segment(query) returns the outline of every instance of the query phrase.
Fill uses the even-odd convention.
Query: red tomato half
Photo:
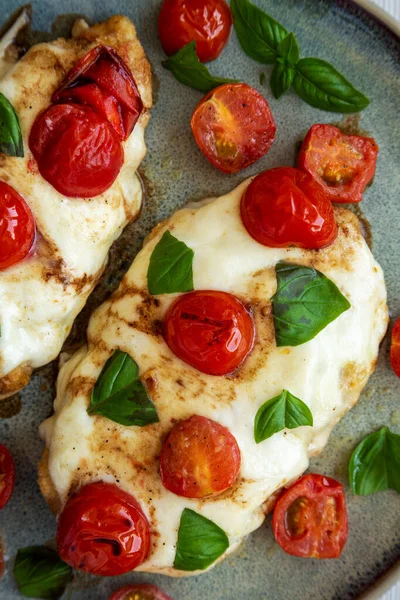
[[[106,576],[120,575],[134,569],[144,561],[148,553],[150,544],[150,531],[148,521],[134,498],[113,484],[94,483],[83,486],[75,496],[69,499],[59,518],[57,533],[57,542],[59,554],[62,560],[73,567],[95,574]]]
[[[120,141],[112,126],[88,106],[71,104],[61,104],[52,106],[42,113],[35,121],[29,137],[29,146],[37,162],[40,173],[55,189],[66,196],[87,198],[98,195],[106,191],[112,184],[118,175],[123,163],[123,152]]]
[[[10,498],[14,489],[15,481],[15,467],[13,459],[8,449],[4,445],[0,444],[0,510],[6,505]]]
[[[244,83],[225,84],[209,92],[198,104],[192,116],[191,127],[196,142],[207,159],[222,172],[235,173],[249,166],[258,160],[268,152],[275,138],[276,126],[269,105],[263,96],[255,89]]]
[[[148,584],[136,584],[138,585],[126,586],[113,593],[109,600],[172,600],[171,597],[166,594],[159,589],[155,586]]]
[[[285,491],[276,503],[273,514],[272,525],[275,538],[285,552],[294,556],[320,558],[336,558],[340,556],[348,534],[348,527],[347,512],[343,487],[339,482],[319,474],[307,474],[299,479],[295,484]]]
[[[196,50],[200,61],[207,62],[217,58],[226,44],[228,39],[232,22],[230,10],[225,0],[164,0],[159,15],[158,28],[161,44],[167,55],[173,54],[193,40],[196,40]]]
[[[163,444],[160,457],[160,474],[163,485],[170,491],[180,496],[191,498],[201,498],[206,496],[219,494],[232,486],[239,474],[241,457],[238,445],[234,437],[227,428],[212,420],[199,415],[195,415],[176,424],[169,433]]]
[[[243,304],[231,294],[219,291],[194,291],[181,296],[174,302],[165,315],[164,324],[164,337],[169,348],[182,360],[204,373],[212,375],[226,375],[231,373],[239,367],[252,349],[254,341],[254,328],[253,319]]]
[[[298,167],[310,173],[323,186],[332,201],[339,203],[354,203],[362,201],[362,194],[366,186],[374,176],[378,151],[379,149],[374,139],[360,136],[352,136],[343,134],[339,129],[331,125],[316,124],[311,127],[302,145],[298,161]]]
[[[33,244],[35,236],[35,224],[34,219],[29,207],[25,201],[14,189],[4,182],[0,181],[0,271],[5,269],[23,260],[29,253]]]
[[[313,249],[326,247],[336,239],[338,232],[331,203],[320,184],[315,181],[308,173],[291,167],[282,167],[266,171],[256,176],[244,192],[241,202],[241,215],[243,223],[251,237],[265,246],[278,247],[294,246]]]
[[[391,343],[390,352],[390,359],[392,368],[395,374],[400,378],[400,317],[396,321],[392,331]]]

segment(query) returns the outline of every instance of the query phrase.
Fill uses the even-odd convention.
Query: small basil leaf
[[[271,89],[275,98],[278,99],[286,92],[288,91],[293,81],[295,73],[295,69],[289,66],[284,63],[279,62],[278,58],[278,62],[273,69],[270,80]]]
[[[0,152],[1,152],[10,156],[23,157],[24,153],[22,137],[19,120],[14,108],[4,95],[0,93]]]
[[[14,576],[20,593],[24,596],[34,598],[41,598],[47,600],[56,600],[62,595],[67,584],[71,581],[73,576],[71,567],[62,561],[56,552],[44,546],[33,546],[18,550],[14,566]]]
[[[323,60],[316,58],[303,58],[296,64],[296,72],[293,84],[296,92],[307,103],[317,108],[332,112],[351,113],[358,112],[364,109],[369,104],[369,100],[360,92],[356,89],[329,63]]]
[[[125,352],[116,350],[111,357],[107,360],[95,385],[92,394],[92,398],[96,404],[105,400],[137,380],[139,372],[139,368],[136,362]]]
[[[299,60],[300,55],[299,51],[299,47],[296,39],[293,33],[289,33],[279,44],[277,50],[279,56],[285,59],[289,64],[294,66]]]
[[[359,495],[363,496],[372,494],[378,491],[393,489],[400,493],[400,435],[393,433],[386,427],[382,427],[380,430],[366,436],[357,446],[352,455],[349,466],[349,475],[350,485],[353,493]]]
[[[184,509],[182,513],[178,534],[174,567],[180,570],[188,571],[203,570],[207,568],[225,552],[229,546],[229,541],[225,532],[212,521],[202,516],[190,509]]]
[[[287,30],[270,16],[259,8],[247,0],[231,0],[231,10],[233,15],[234,27],[240,43],[245,53],[255,60],[261,63],[268,64],[274,63],[278,55],[278,47],[280,43],[287,35]]]
[[[276,264],[277,284],[277,291],[271,300],[272,304],[276,339],[277,346],[296,346],[304,343],[312,339],[330,323],[351,307],[349,302],[334,283],[320,272],[313,268],[284,262]]]
[[[209,72],[206,66],[199,61],[196,51],[196,42],[192,41],[182,48],[176,53],[161,63],[163,67],[172,72],[172,73],[177,80],[185,85],[204,93],[206,93],[217,87],[226,83],[230,83],[237,82],[237,80],[217,77],[212,76]]]
[[[157,294],[192,291],[194,289],[193,280],[193,264],[194,252],[183,242],[174,237],[169,231],[166,231],[155,247],[151,255],[147,275],[148,287],[150,294],[156,295]]]
[[[262,405],[257,412],[254,424],[254,437],[257,444],[267,439],[276,433],[286,428],[293,429],[302,426],[313,426],[313,419],[311,411],[303,401],[296,397],[286,390],[283,390],[281,394],[269,400]]]

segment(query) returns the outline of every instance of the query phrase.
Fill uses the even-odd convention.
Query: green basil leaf
[[[96,414],[101,415],[113,421],[126,426],[144,426],[159,421],[157,412],[144,384],[138,379],[139,369],[137,363],[126,353],[116,349],[111,358],[107,360],[93,389],[88,414]]]
[[[67,584],[72,580],[73,575],[71,567],[61,560],[56,552],[44,546],[33,546],[18,550],[14,566],[14,576],[19,590],[22,595],[27,597],[54,600],[58,599],[63,593]]]
[[[257,444],[267,439],[276,433],[286,428],[290,429],[294,429],[301,426],[313,426],[313,417],[311,412],[307,405],[301,400],[293,395],[288,390],[283,390],[281,394],[269,400],[262,405],[257,412],[254,423],[254,437]]]
[[[22,137],[19,120],[14,108],[4,95],[0,93],[0,152],[12,156],[23,157],[24,153]]]
[[[372,494],[378,491],[393,489],[400,493],[400,435],[393,433],[387,427],[383,427],[379,430],[366,436],[357,446],[352,454],[349,466],[349,475],[350,485],[353,493],[359,495],[363,496]]]
[[[174,237],[169,231],[166,231],[155,247],[151,255],[147,275],[148,287],[150,294],[156,295],[157,294],[192,291],[194,289],[193,278],[193,264],[194,252],[183,242]]]
[[[206,93],[223,84],[237,82],[237,80],[217,77],[212,76],[205,65],[199,61],[196,51],[196,42],[192,41],[162,63],[163,67],[172,72],[172,73],[177,80],[185,85],[204,93]]]
[[[282,59],[278,59],[278,63],[275,66],[273,70],[271,75],[270,82],[271,89],[275,98],[278,99],[286,92],[288,91],[293,81],[295,73],[295,69],[289,66],[283,62],[279,62]]]
[[[242,47],[245,53],[258,62],[266,64],[270,64],[276,61],[278,54],[278,47],[280,43],[287,35],[287,30],[269,15],[247,0],[231,0],[231,10],[233,15],[234,27]]]
[[[185,508],[182,513],[178,534],[174,567],[180,570],[188,571],[203,570],[207,568],[225,552],[229,546],[229,541],[225,532],[212,521],[204,517],[192,510]]]
[[[296,64],[296,72],[293,84],[296,92],[307,103],[317,108],[332,112],[349,113],[359,112],[369,105],[369,100],[360,92],[356,89],[329,63],[323,60],[316,58],[303,58]]]
[[[276,339],[277,346],[296,346],[304,343],[312,339],[330,323],[351,307],[349,302],[334,283],[320,272],[313,268],[284,262],[276,264],[277,284],[277,291],[271,300],[272,304]]]
[[[297,41],[293,33],[289,33],[279,44],[277,50],[280,57],[285,59],[290,65],[294,66],[299,60],[300,55],[299,48]]]

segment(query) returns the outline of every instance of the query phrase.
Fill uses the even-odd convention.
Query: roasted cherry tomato
[[[226,44],[229,36],[232,21],[229,6],[224,0],[164,0],[159,14],[158,29],[161,43],[166,54],[171,55],[193,40],[196,40],[196,50],[200,61],[205,62],[213,60],[217,58]]]
[[[4,445],[0,444],[0,510],[6,505],[10,498],[14,489],[15,481],[15,467],[13,459],[8,449]]]
[[[87,198],[98,195],[106,191],[112,184],[118,175],[123,163],[123,152],[119,137],[111,125],[88,106],[71,104],[59,104],[50,107],[36,119],[30,133],[29,146],[37,162],[40,173],[57,191],[66,196]]]
[[[324,187],[332,202],[343,203],[355,203],[361,201],[364,189],[374,176],[378,151],[378,147],[374,139],[360,136],[345,135],[338,128],[331,125],[316,124],[311,127],[302,145],[298,161],[298,166],[312,175]]]
[[[238,476],[241,460],[239,447],[234,437],[227,428],[212,420],[202,416],[195,415],[174,425],[163,444],[160,457],[160,474],[163,485],[170,491],[177,495],[192,498],[201,498],[206,496],[219,494],[232,486]]]
[[[112,114],[111,124],[115,127],[122,139],[126,139],[130,134],[140,115],[143,105],[136,84],[130,71],[126,64],[114,49],[104,46],[97,46],[84,56],[67,75],[61,85],[52,96],[52,102],[63,102],[67,99],[81,103],[88,104],[104,118],[104,113]],[[74,89],[91,81],[103,93],[94,97],[93,86],[88,90],[80,91]],[[111,100],[106,101],[107,95],[118,103],[118,109],[120,113],[120,121],[115,114],[115,107],[110,108]],[[123,128],[121,132],[121,119]]]
[[[134,569],[146,559],[150,544],[150,531],[148,521],[134,498],[114,485],[100,482],[89,484],[80,489],[77,494],[69,499],[59,518],[57,533],[57,543],[60,558],[73,567],[95,574],[106,576],[119,575]]]
[[[138,584],[136,585],[129,585],[124,587],[113,593],[109,600],[172,600],[170,596],[161,591],[160,589],[153,585],[147,584]]]
[[[254,341],[254,328],[253,319],[243,304],[231,294],[219,291],[194,291],[180,296],[168,310],[164,320],[164,337],[169,347],[178,357],[198,370],[211,375],[224,375],[232,373],[239,367],[252,349]]]
[[[244,83],[225,84],[209,92],[198,104],[192,116],[191,126],[194,137],[200,149],[208,160],[222,172],[235,173],[251,165],[267,153],[274,141],[276,128],[270,107],[264,97],[255,89]]]
[[[35,236],[35,223],[30,209],[25,201],[14,189],[4,182],[0,181],[0,270],[3,270],[23,260],[28,254],[32,247]]]
[[[395,374],[400,378],[400,317],[396,321],[392,331],[391,343],[390,352],[390,359],[392,368]]]
[[[301,557],[326,558],[339,558],[347,538],[348,530],[347,512],[343,487],[339,482],[319,474],[307,474],[301,478],[281,495],[275,506],[273,514],[272,525],[275,538],[286,553]]]
[[[297,246],[303,248],[315,249],[327,246],[336,239],[338,231],[331,202],[320,185],[308,173],[292,167],[282,167],[266,171],[256,176],[244,192],[241,202],[241,214],[243,223],[251,237],[265,246],[276,247]]]

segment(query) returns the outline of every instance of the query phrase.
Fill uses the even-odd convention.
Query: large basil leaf
[[[317,108],[333,112],[352,113],[361,111],[369,104],[369,100],[363,94],[353,87],[351,83],[329,63],[323,60],[316,58],[304,58],[299,60],[296,66],[296,72],[293,83],[295,90],[300,97],[309,104]]]
[[[126,353],[116,349],[111,358],[107,360],[93,389],[88,413],[101,415],[125,426],[144,426],[159,421],[157,412],[144,384],[138,379],[139,369],[138,364]]]
[[[20,593],[24,596],[32,598],[41,598],[47,600],[56,600],[62,595],[67,584],[71,581],[73,576],[71,567],[62,561],[56,552],[44,546],[33,546],[18,550],[14,566],[14,576]]]
[[[247,0],[231,0],[231,10],[233,15],[234,27],[242,47],[245,53],[258,62],[266,64],[270,64],[276,61],[278,54],[278,47],[280,43],[287,35],[287,30],[269,15]]]
[[[350,485],[353,493],[359,495],[369,495],[379,491],[393,489],[400,493],[400,435],[393,433],[387,427],[383,427],[379,430],[366,436],[357,446],[352,455],[349,466],[349,475]]]
[[[185,85],[204,93],[206,93],[223,84],[236,82],[238,80],[216,77],[212,76],[205,65],[202,64],[198,58],[196,51],[196,42],[192,41],[182,48],[176,53],[161,63],[163,67],[171,71],[176,79]]]
[[[311,412],[307,405],[301,400],[293,395],[288,390],[283,390],[280,395],[274,397],[263,404],[257,412],[254,424],[254,437],[257,444],[286,428],[293,429],[302,426],[313,426],[313,417]]]
[[[22,137],[19,120],[14,108],[4,95],[0,93],[0,152],[12,156],[23,157],[24,153]]]
[[[351,306],[349,302],[334,283],[320,272],[313,268],[284,262],[276,264],[277,284],[277,291],[271,300],[272,304],[277,346],[296,346],[304,343],[312,339],[323,329]]]
[[[150,293],[154,295],[157,294],[192,291],[194,289],[193,280],[193,264],[194,252],[183,242],[174,237],[169,231],[166,231],[155,247],[151,255],[147,274],[148,288]]]
[[[182,513],[178,534],[174,567],[180,570],[188,571],[203,570],[207,568],[225,552],[229,546],[229,541],[225,532],[212,521],[204,517],[190,509],[184,509]]]

